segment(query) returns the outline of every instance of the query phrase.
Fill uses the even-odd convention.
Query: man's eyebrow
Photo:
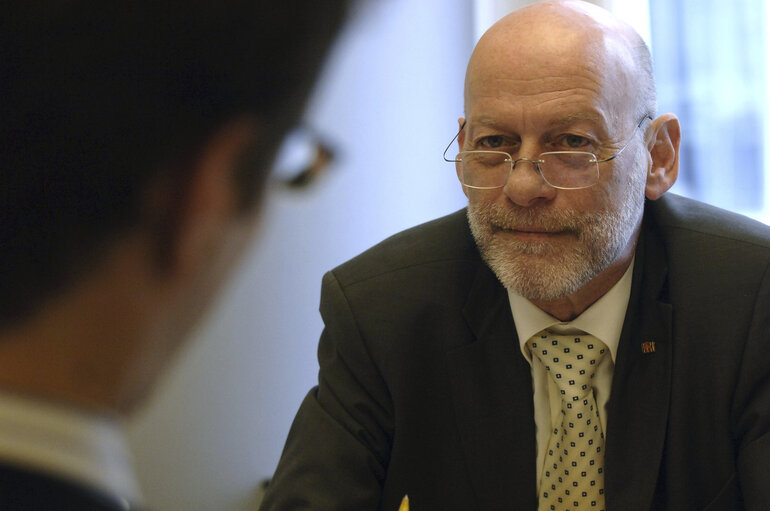
[[[490,127],[499,127],[501,123],[499,121],[489,118],[479,118],[473,119],[472,124],[474,125],[478,125]]]
[[[553,120],[547,124],[552,127],[558,127],[570,125],[582,121],[592,122],[593,124],[602,125],[604,121],[602,116],[595,112],[589,112],[579,112],[566,115]]]

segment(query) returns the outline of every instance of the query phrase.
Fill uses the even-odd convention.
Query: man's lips
[[[493,229],[496,231],[502,231],[522,233],[555,234],[564,233],[570,230],[562,226],[556,227],[523,226],[510,226],[492,225]]]
[[[517,227],[506,227],[494,226],[494,232],[509,234],[521,239],[538,240],[545,240],[567,235],[572,235],[576,234],[572,230],[563,228],[550,228],[525,226]]]
[[[524,227],[522,228],[516,228],[510,229],[512,232],[530,234],[557,234],[565,232],[564,230],[557,230],[541,228],[534,228]]]

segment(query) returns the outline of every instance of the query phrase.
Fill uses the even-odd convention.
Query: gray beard
[[[640,220],[643,211],[645,174],[638,169],[634,169],[622,196],[611,202],[605,210],[593,214],[574,210],[551,211],[546,207],[525,208],[511,204],[505,207],[493,202],[479,204],[470,201],[468,211],[470,228],[483,258],[504,286],[530,300],[551,301],[574,293],[616,261],[624,252]],[[520,241],[498,231],[513,228],[534,227],[557,231],[565,231],[574,237],[565,250],[547,242]]]

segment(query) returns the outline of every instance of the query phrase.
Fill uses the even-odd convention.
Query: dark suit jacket
[[[0,510],[5,511],[127,511],[132,508],[127,507],[123,502],[99,491],[61,478],[51,476],[5,463],[0,463]]]
[[[536,510],[536,443],[530,366],[521,355],[505,289],[481,260],[462,211],[396,235],[324,276],[321,311],[326,326],[319,344],[319,384],[304,400],[287,439],[287,444],[262,509],[396,510],[403,495],[408,493],[413,510]],[[607,510],[770,510],[770,227],[675,195],[647,204],[634,272],[631,297],[618,350],[609,407],[605,466]],[[642,342],[655,341],[654,353],[643,353]]]

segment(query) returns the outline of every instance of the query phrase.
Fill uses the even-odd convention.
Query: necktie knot
[[[576,401],[586,396],[592,389],[592,379],[601,360],[607,353],[607,348],[605,344],[596,338],[588,334],[568,335],[556,335],[543,330],[531,338],[531,351],[543,364],[561,392],[562,398],[568,401]]]

